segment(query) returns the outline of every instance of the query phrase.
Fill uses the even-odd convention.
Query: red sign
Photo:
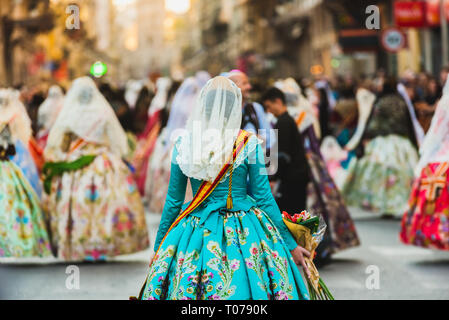
[[[426,7],[426,15],[427,25],[432,27],[436,26],[440,26],[440,1],[445,1],[444,6],[445,15],[447,20],[449,20],[449,1],[447,0],[427,0]]]
[[[396,26],[401,27],[422,27],[426,26],[426,1],[417,1],[411,2],[407,1],[398,1],[394,3],[394,15]]]

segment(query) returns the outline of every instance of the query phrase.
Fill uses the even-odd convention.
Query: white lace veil
[[[12,89],[0,89],[0,132],[4,127],[5,125],[9,125],[10,132],[12,137],[14,141],[18,139],[21,140],[24,145],[27,146],[31,137],[32,133],[31,126],[31,121],[29,117],[25,107],[19,98],[20,94],[19,91]]]
[[[438,104],[429,129],[424,139],[420,148],[420,159],[415,170],[415,175],[420,176],[422,169],[426,167],[429,163],[436,162],[449,162],[449,78],[445,85],[443,91],[443,95]]]
[[[165,108],[167,103],[168,96],[168,92],[172,83],[171,79],[166,77],[162,77],[157,79],[156,84],[156,93],[153,99],[152,100],[148,110],[148,116],[152,115],[156,112]]]
[[[345,149],[348,150],[352,150],[357,147],[362,137],[365,130],[366,125],[375,101],[376,97],[373,93],[366,89],[360,87],[356,94],[356,98],[358,105],[358,121],[356,130],[350,141],[346,144]]]
[[[97,88],[93,80],[88,77],[82,77],[75,80],[72,85],[66,96],[63,107],[50,131],[48,141],[44,153],[46,157],[54,151],[60,151],[65,133],[72,132],[85,141],[107,146],[114,153],[119,156],[125,156],[128,152],[128,148],[127,137],[116,116],[112,108]]]
[[[242,115],[242,99],[241,90],[230,80],[222,76],[218,76],[208,81],[201,91],[196,104],[186,126],[186,130],[181,136],[180,143],[177,145],[178,153],[177,161],[182,171],[186,176],[200,180],[213,181],[218,175],[223,166],[230,158],[232,154],[234,143],[240,130]]]
[[[299,127],[300,131],[303,132],[312,124],[318,137],[320,134],[320,129],[318,120],[315,116],[313,112],[313,108],[311,104],[307,98],[303,95],[300,87],[297,83],[293,78],[288,78],[286,79],[275,82],[274,86],[281,90],[285,94],[286,98],[287,106],[289,114],[296,120],[300,113],[300,112],[304,111],[306,115],[304,119],[301,123]]]
[[[125,95],[125,99],[131,109],[134,109],[140,91],[144,85],[143,81],[135,80],[128,80],[126,84]]]
[[[422,127],[417,118],[415,110],[413,106],[413,104],[406,90],[406,87],[401,83],[400,82],[397,86],[397,90],[398,92],[403,98],[406,103],[412,122],[415,134],[417,141],[419,147],[424,139],[425,133]]]
[[[170,114],[164,134],[169,143],[165,144],[168,149],[176,139],[179,133],[178,130],[184,128],[198,98],[200,91],[206,83],[210,79],[210,75],[206,72],[198,72],[195,77],[189,77],[184,80],[174,96],[170,112]]]
[[[59,113],[62,108],[64,101],[64,95],[62,90],[58,85],[54,85],[50,87],[47,98],[44,101],[40,106],[38,110],[38,126],[42,129],[46,130],[50,130],[56,120]]]

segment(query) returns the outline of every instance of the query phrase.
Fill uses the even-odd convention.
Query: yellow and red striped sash
[[[220,182],[233,164],[231,160],[236,158],[245,147],[249,139],[250,133],[243,130],[241,130],[236,140],[236,146],[232,155],[232,157],[223,167],[216,178],[213,182],[203,181],[201,185],[196,193],[194,198],[181,214],[180,214],[172,224],[163,238],[155,255],[155,258],[162,244],[169,233],[178,223],[192,212],[210,195]]]

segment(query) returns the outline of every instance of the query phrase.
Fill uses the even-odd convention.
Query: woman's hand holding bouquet
[[[323,238],[326,227],[325,222],[318,216],[314,216],[306,211],[292,215],[284,211],[282,214],[284,222],[295,239],[299,246],[291,252],[296,264],[301,264],[307,276],[307,281],[309,288],[310,295],[312,300],[333,300],[333,297],[321,278],[313,262],[315,251],[317,247]]]

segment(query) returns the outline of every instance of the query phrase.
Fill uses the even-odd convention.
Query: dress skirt
[[[31,185],[40,200],[42,194],[42,188],[39,175],[38,169],[34,160],[28,148],[18,139],[15,144],[15,149],[16,153],[10,160],[18,166],[25,177]]]
[[[361,207],[365,209],[379,212],[384,214],[397,215],[401,215],[405,211],[412,186],[414,178],[414,169],[418,161],[418,155],[416,150],[408,139],[397,135],[389,135],[388,137],[380,136],[370,141],[365,148],[365,155],[358,160],[353,162],[349,169],[348,175],[343,187],[342,193],[345,197],[347,205]]]
[[[316,251],[316,262],[325,260],[332,254],[353,247],[358,246],[360,243],[354,224],[341,194],[330,174],[327,168],[320,151],[319,141],[315,136],[313,127],[309,127],[304,133],[306,156],[310,170],[310,174],[312,182],[309,186],[308,193],[308,208],[313,212],[322,216],[327,226],[323,239]]]
[[[72,261],[89,260],[103,260],[109,257],[137,252],[146,249],[149,244],[147,229],[142,202],[131,172],[123,161],[118,157],[107,152],[98,154],[91,164],[78,170],[65,172],[60,176],[53,178],[50,193],[44,200],[46,210],[50,218],[52,245],[58,258]]]
[[[400,234],[400,238],[403,243],[434,249],[449,250],[449,162],[443,162],[441,163],[430,163],[423,169],[420,178],[415,181],[410,197],[408,210],[405,213],[402,220],[402,226]]]
[[[51,252],[49,240],[44,217],[39,204],[39,200],[31,185],[25,177],[21,170],[16,164],[11,161],[5,160],[0,160],[0,257],[13,257],[17,258],[38,256],[43,257],[51,256]]]
[[[301,274],[280,234],[266,213],[254,207],[247,211],[230,212],[223,210],[210,213],[218,216],[216,230],[209,230],[199,223],[201,218],[191,215],[185,218],[174,228],[169,233],[157,254],[150,268],[144,289],[142,299],[147,300],[157,300],[161,299],[176,300],[244,300],[248,299],[261,300],[274,299],[278,300],[297,299],[310,299]]]

